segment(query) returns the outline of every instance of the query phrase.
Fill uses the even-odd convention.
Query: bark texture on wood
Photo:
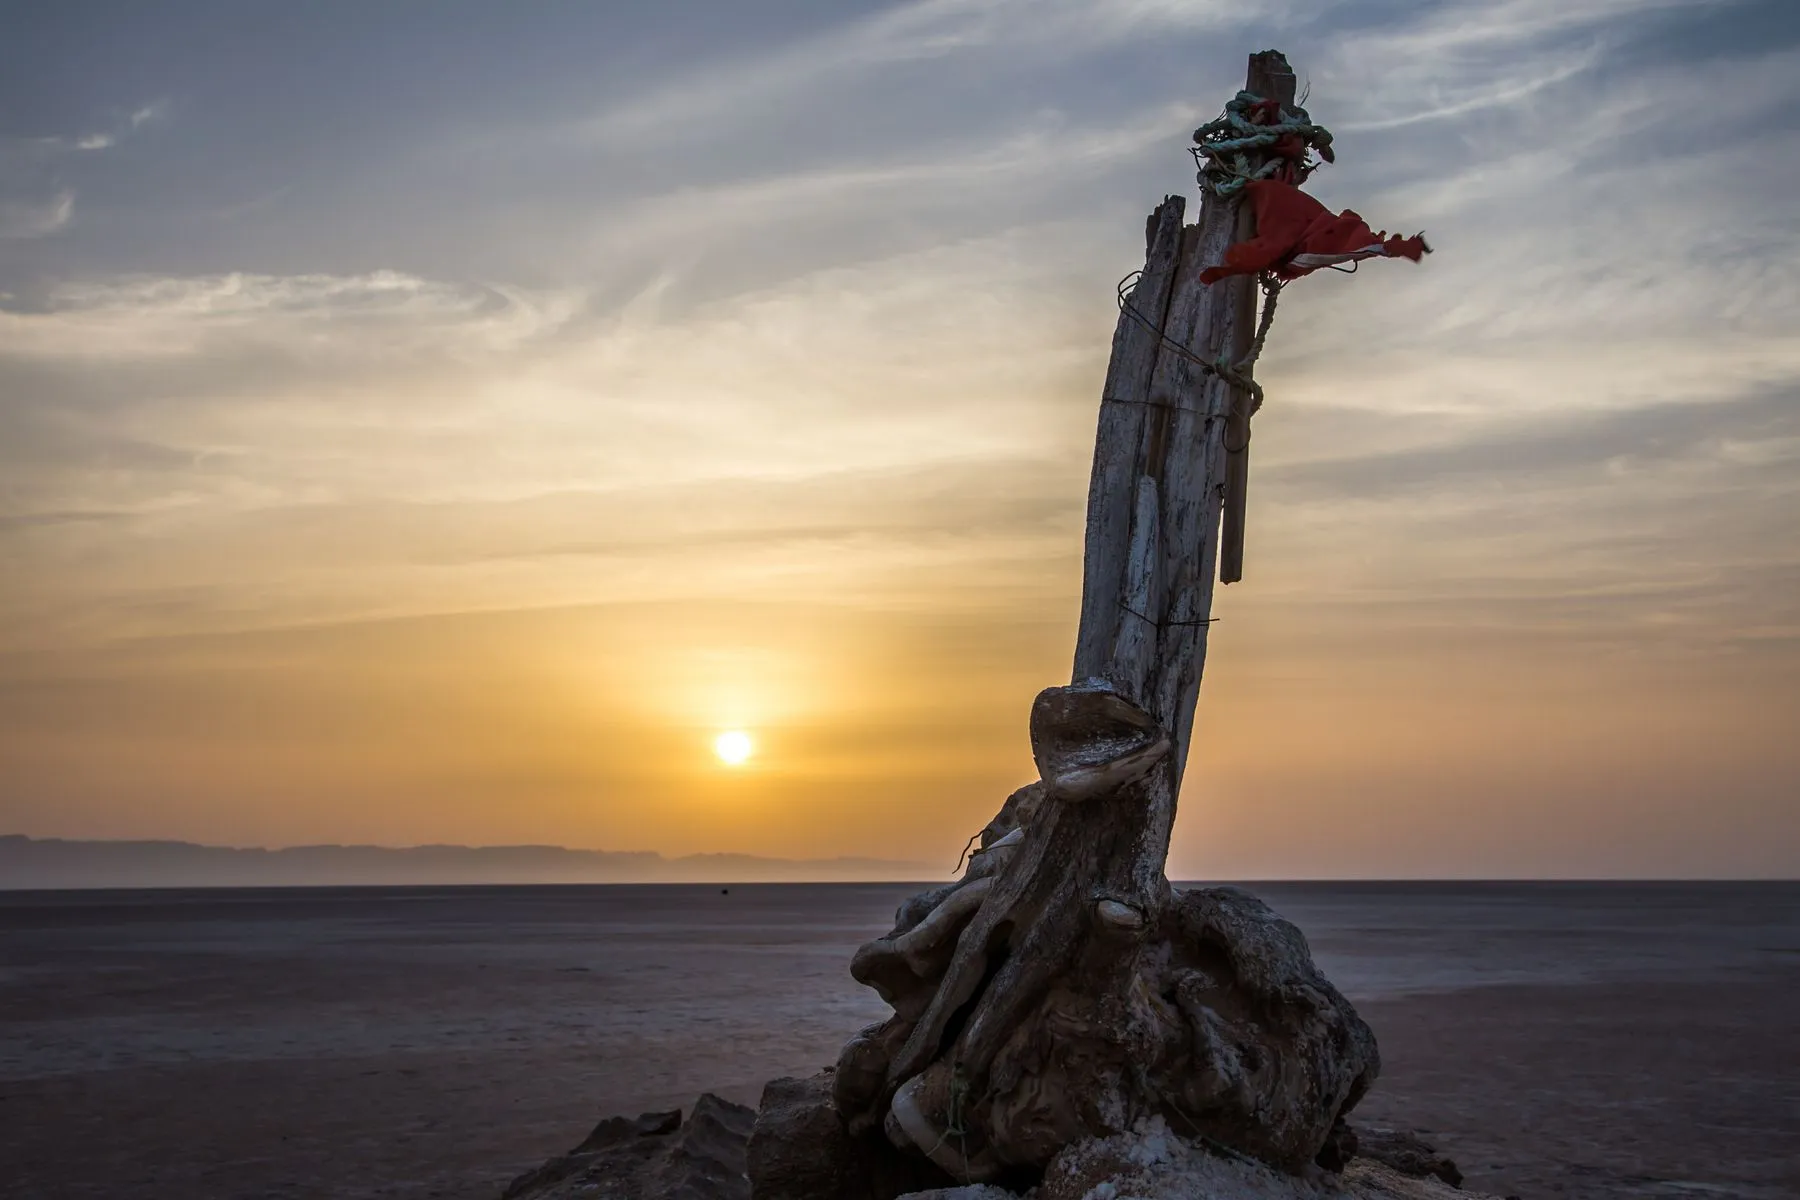
[[[834,1076],[833,1099],[854,1137],[882,1128],[893,1145],[923,1156],[959,1180],[988,1180],[1041,1171],[1061,1149],[1084,1138],[1121,1133],[1148,1116],[1292,1170],[1309,1164],[1375,1077],[1379,1059],[1371,1031],[1313,965],[1303,936],[1246,893],[1227,888],[1174,892],[1162,874],[1169,830],[1172,738],[1145,710],[1103,684],[1047,689],[1033,705],[1032,739],[1042,778],[1008,798],[961,881],[903,904],[892,933],[859,949],[851,972],[893,1005],[895,1016],[862,1032],[845,1047]]]
[[[1089,496],[1082,605],[1072,684],[1040,693],[1029,716],[1039,780],[1008,797],[962,879],[902,905],[893,932],[859,949],[851,972],[893,1005],[895,1016],[849,1042],[834,1073],[833,1100],[855,1137],[882,1130],[890,1142],[967,1181],[1040,1172],[1062,1148],[1082,1138],[1120,1133],[1149,1115],[1290,1169],[1310,1163],[1378,1070],[1374,1037],[1314,967],[1300,933],[1248,896],[1225,889],[1175,894],[1163,873],[1203,666],[1228,465],[1226,430],[1242,402],[1231,386],[1200,364],[1241,356],[1253,333],[1255,281],[1237,276],[1207,287],[1198,278],[1240,234],[1238,203],[1206,197],[1198,225],[1183,225],[1184,202],[1171,196],[1149,218],[1146,263],[1116,327],[1099,420]],[[1278,54],[1253,59],[1252,76],[1286,66]]]

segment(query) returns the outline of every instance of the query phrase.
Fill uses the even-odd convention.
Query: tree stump
[[[1082,608],[1071,685],[1041,692],[1030,710],[1031,747],[1041,778],[1007,798],[960,880],[906,901],[891,932],[857,951],[851,973],[893,1005],[894,1016],[846,1045],[833,1078],[833,1102],[854,1136],[876,1135],[968,1182],[1036,1175],[1071,1142],[1125,1132],[1144,1117],[1292,1170],[1313,1162],[1379,1069],[1375,1039],[1345,999],[1315,970],[1302,934],[1245,893],[1223,888],[1175,893],[1163,873],[1201,677],[1217,560],[1221,507],[1233,478],[1240,523],[1245,398],[1203,363],[1242,357],[1255,326],[1255,281],[1238,277],[1203,286],[1198,275],[1246,232],[1237,202],[1206,195],[1198,225],[1183,225],[1184,201],[1171,196],[1149,217],[1146,263],[1120,314],[1102,400],[1088,503]],[[1252,57],[1249,90],[1293,103],[1293,77],[1279,53]]]

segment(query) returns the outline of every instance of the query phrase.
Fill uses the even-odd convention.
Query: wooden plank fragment
[[[1238,582],[1242,577],[1245,535],[1250,428],[1249,395],[1240,393],[1235,398],[1226,435],[1228,459],[1219,552],[1219,579],[1223,584]],[[1273,51],[1251,56],[1245,89],[1262,97],[1277,99],[1285,108],[1295,105],[1296,79],[1283,56]],[[1236,341],[1229,345],[1234,363],[1247,353],[1255,326],[1257,288],[1245,288],[1237,302]],[[1255,216],[1248,205],[1241,205],[1234,240],[1248,240],[1256,235]]]
[[[1102,395],[1088,500],[1084,556],[1084,588],[1072,679],[1105,678],[1124,612],[1125,562],[1131,538],[1131,516],[1137,502],[1138,454],[1146,421],[1149,386],[1160,347],[1160,336],[1181,245],[1185,200],[1170,196],[1151,214],[1145,268],[1126,301],[1142,319],[1122,311],[1115,330],[1112,356]]]

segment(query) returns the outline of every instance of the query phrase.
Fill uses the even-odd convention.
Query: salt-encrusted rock
[[[706,1093],[698,1099],[688,1120],[683,1124],[680,1111],[648,1113],[636,1118],[615,1117],[601,1121],[576,1149],[514,1180],[501,1200],[750,1200],[750,1186],[745,1170],[745,1150],[755,1118],[755,1111]]]
[[[1317,1170],[1300,1175],[1275,1170],[1256,1159],[1202,1147],[1172,1133],[1159,1118],[1148,1122],[1137,1132],[1089,1141],[1067,1148],[1052,1162],[1041,1185],[1033,1193],[1034,1200],[1376,1200],[1493,1200],[1453,1189],[1437,1179],[1408,1177],[1370,1159],[1354,1158],[1340,1175]]]

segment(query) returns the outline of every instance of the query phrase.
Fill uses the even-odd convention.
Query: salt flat
[[[0,1195],[21,1197],[492,1196],[507,1178],[573,1143],[600,1114],[683,1104],[704,1089],[752,1103],[765,1079],[830,1063],[847,1035],[886,1009],[846,974],[854,945],[883,930],[909,884],[386,888],[0,893],[0,1163]],[[1430,1129],[1482,1189],[1532,1195],[1800,1197],[1800,884],[1286,884],[1248,885],[1306,931],[1329,975],[1359,1004],[1383,1041],[1385,1076],[1362,1111],[1372,1120]]]

